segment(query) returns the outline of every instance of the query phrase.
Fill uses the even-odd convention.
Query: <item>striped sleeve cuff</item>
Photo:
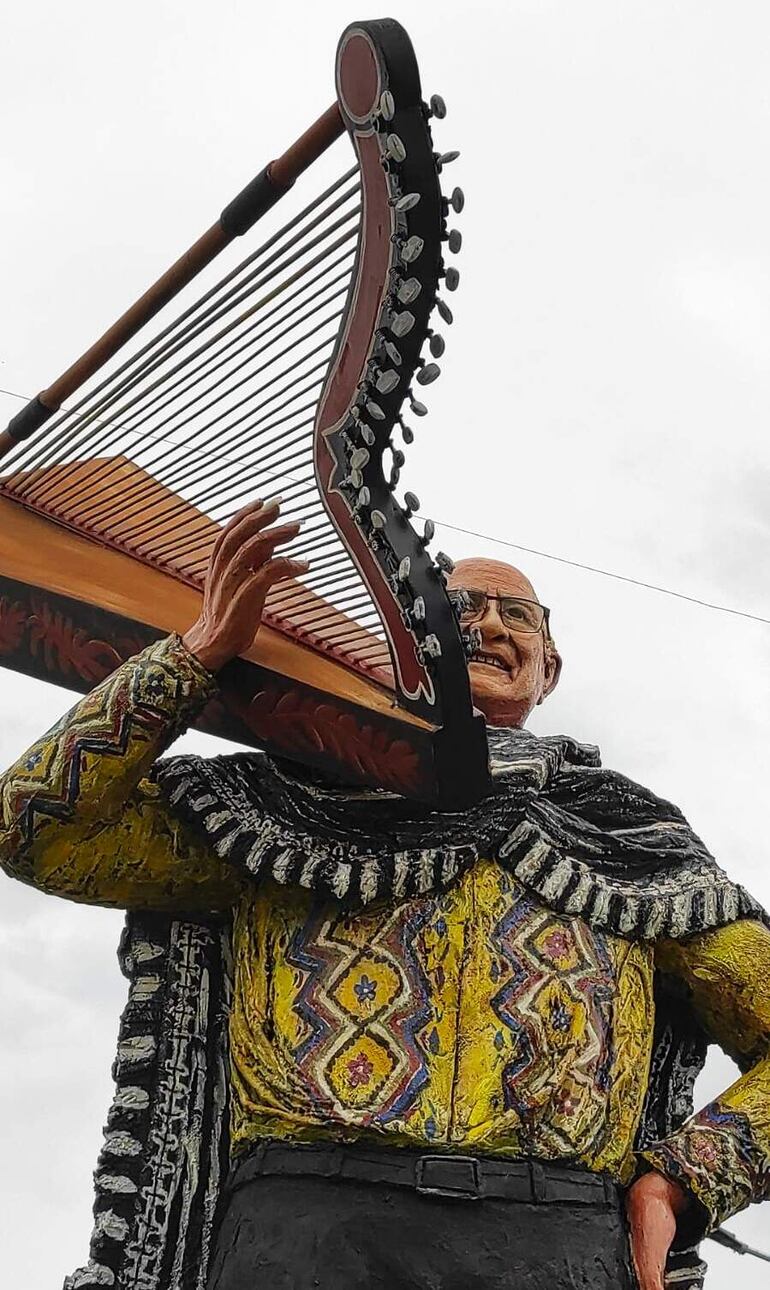
[[[134,671],[134,698],[137,705],[171,720],[170,736],[174,737],[188,726],[201,710],[218,692],[217,680],[184,645],[180,636],[175,633],[154,643],[132,660]]]
[[[674,1134],[640,1153],[640,1161],[682,1186],[696,1203],[690,1206],[680,1223],[679,1239],[691,1241],[706,1235],[753,1201],[764,1199],[770,1188],[770,1179],[763,1153],[755,1142],[750,1122],[746,1115],[715,1101],[701,1111]]]

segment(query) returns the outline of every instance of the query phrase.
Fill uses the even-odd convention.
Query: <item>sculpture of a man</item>
[[[227,526],[212,556],[201,617],[185,636],[160,642],[120,668],[24,755],[2,780],[2,862],[6,872],[56,895],[120,908],[234,913],[235,986],[230,1022],[232,1176],[209,1280],[211,1290],[239,1290],[246,1285],[351,1290],[366,1287],[454,1288],[631,1287],[629,1238],[640,1290],[661,1290],[669,1250],[687,1246],[770,1188],[770,937],[761,909],[723,876],[674,808],[599,766],[594,753],[568,740],[537,740],[522,731],[528,715],[556,686],[561,666],[545,610],[521,572],[491,560],[463,560],[449,583],[478,642],[470,668],[473,696],[489,724],[495,791],[472,815],[440,816],[374,790],[350,792],[244,754],[236,758],[239,800],[247,801],[251,772],[264,831],[278,836],[272,803],[327,850],[309,845],[296,882],[274,846],[271,876],[259,880],[232,861],[244,821],[215,787],[231,773],[222,759],[211,791],[186,801],[170,790],[156,759],[216,689],[216,671],[250,644],[269,585],[302,569],[275,552],[297,529],[276,524],[278,505],[254,504]],[[740,1062],[745,1074],[716,1101],[680,1125],[686,1073],[660,1038],[662,977],[706,1033]],[[346,901],[347,873],[371,863],[372,902]],[[442,889],[420,884],[420,854],[433,861],[442,847]],[[393,845],[379,869],[363,843],[379,830]],[[669,1118],[651,1113],[653,1093],[675,1109]],[[447,841],[456,834],[469,840],[455,852]]]

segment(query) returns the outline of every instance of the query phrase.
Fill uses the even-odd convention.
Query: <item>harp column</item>
[[[399,23],[387,20],[351,25],[342,35],[337,54],[337,88],[340,108],[361,168],[362,216],[356,262],[341,329],[318,408],[315,431],[315,472],[323,502],[378,608],[390,648],[399,704],[434,725],[435,798],[447,807],[476,799],[488,786],[484,719],[473,710],[464,646],[446,593],[443,568],[432,560],[383,471],[383,456],[421,358],[443,268],[444,206],[416,60],[409,37]],[[401,307],[408,283],[409,309]]]

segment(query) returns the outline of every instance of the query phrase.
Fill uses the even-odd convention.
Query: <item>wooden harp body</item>
[[[336,63],[337,101],[286,154],[269,165],[223,212],[216,224],[74,365],[16,417],[0,440],[8,456],[0,486],[0,661],[4,666],[86,691],[128,656],[162,634],[185,630],[198,614],[206,562],[222,523],[248,498],[283,493],[285,515],[307,520],[292,550],[312,561],[308,578],[272,589],[254,646],[221,672],[222,699],[203,713],[200,728],[363,782],[451,808],[476,799],[488,788],[484,719],[472,709],[464,642],[445,590],[445,559],[434,560],[411,518],[419,503],[398,490],[404,455],[393,436],[412,437],[401,416],[404,403],[423,415],[413,384],[429,384],[438,370],[420,354],[429,338],[434,356],[444,348],[429,326],[442,277],[451,288],[456,271],[444,267],[449,201],[441,194],[439,172],[450,158],[436,155],[412,46],[400,24],[386,20],[349,26],[340,40]],[[353,145],[355,165],[147,341],[141,328],[235,239],[275,212],[298,178],[344,133]],[[124,346],[138,334],[141,344],[126,359]],[[102,369],[121,350],[120,365]]]

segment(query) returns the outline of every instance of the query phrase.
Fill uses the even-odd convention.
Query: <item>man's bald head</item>
[[[498,585],[501,590],[505,588],[504,594],[519,596],[539,602],[534,587],[523,572],[509,563],[484,557],[470,557],[458,561],[449,580],[449,586],[460,585],[473,585],[484,589],[488,583]]]
[[[463,589],[486,593],[488,598],[485,611],[467,623],[480,633],[480,644],[469,664],[473,700],[493,726],[523,726],[532,710],[555,688],[561,668],[561,660],[549,632],[546,621],[537,632],[524,630],[514,614],[515,604],[506,612],[505,598],[526,602],[522,607],[523,612],[539,616],[534,606],[540,603],[531,582],[519,569],[502,561],[476,557],[459,561],[449,579],[449,590]]]

